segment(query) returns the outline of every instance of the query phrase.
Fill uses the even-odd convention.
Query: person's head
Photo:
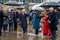
[[[52,8],[51,6],[49,9],[49,12],[53,12],[54,10],[53,6]]]
[[[26,10],[24,9],[23,8],[22,13],[26,13]]]
[[[34,10],[34,13],[38,13],[38,10]]]
[[[13,12],[13,9],[11,9],[11,12]]]
[[[13,11],[16,12],[17,10],[18,9],[14,8]]]
[[[58,12],[58,9],[54,9],[54,12]]]

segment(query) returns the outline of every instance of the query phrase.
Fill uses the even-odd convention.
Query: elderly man
[[[49,25],[51,31],[52,39],[55,39],[56,35],[56,22],[55,24],[56,20],[56,15],[54,11],[54,8],[52,7],[50,8],[49,9],[48,17],[49,21],[50,24]]]

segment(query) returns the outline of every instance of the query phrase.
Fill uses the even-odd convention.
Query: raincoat
[[[33,25],[33,29],[38,30],[40,27],[39,23],[40,21],[40,15],[37,13],[33,13],[33,18],[32,19]]]
[[[44,35],[51,34],[51,31],[49,27],[48,17],[46,16],[44,16],[43,19],[43,33]]]

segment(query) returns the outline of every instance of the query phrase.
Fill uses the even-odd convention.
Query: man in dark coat
[[[23,11],[22,9],[22,13],[20,13],[20,18],[21,26],[23,30],[23,34],[26,33],[27,33],[27,16],[24,9]]]
[[[14,31],[17,31],[17,23],[18,13],[15,8],[13,13],[14,15],[13,19],[14,21]]]
[[[8,14],[5,10],[4,14],[3,23],[3,30],[6,31],[7,30],[8,22]]]
[[[0,37],[2,35],[2,31],[3,21],[3,14],[2,7],[0,7]]]
[[[56,22],[55,18],[56,20],[56,15],[53,8],[52,7],[50,8],[49,9],[50,12],[48,14],[49,24],[50,22],[49,26],[51,31],[52,39],[55,39],[56,35],[56,23],[54,22]]]
[[[9,32],[12,32],[13,30],[13,21],[14,23],[13,19],[14,15],[12,10],[9,10],[8,14],[8,18],[9,26]]]

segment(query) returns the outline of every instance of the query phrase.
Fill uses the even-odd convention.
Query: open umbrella
[[[1,7],[3,5],[1,4],[0,4]]]
[[[53,1],[49,2],[44,2],[39,6],[44,7],[59,7],[58,3],[56,2],[51,2]]]
[[[13,7],[6,8],[9,10],[14,10],[16,8],[12,6]]]
[[[17,1],[10,1],[6,3],[4,3],[4,5],[15,6],[20,6],[22,3],[23,2],[19,3],[21,2],[18,3]]]
[[[32,11],[33,10],[43,11],[44,9],[44,8],[37,6],[39,5],[35,5],[32,7]]]
[[[25,8],[22,6],[16,6],[15,8],[18,10],[23,9]]]

